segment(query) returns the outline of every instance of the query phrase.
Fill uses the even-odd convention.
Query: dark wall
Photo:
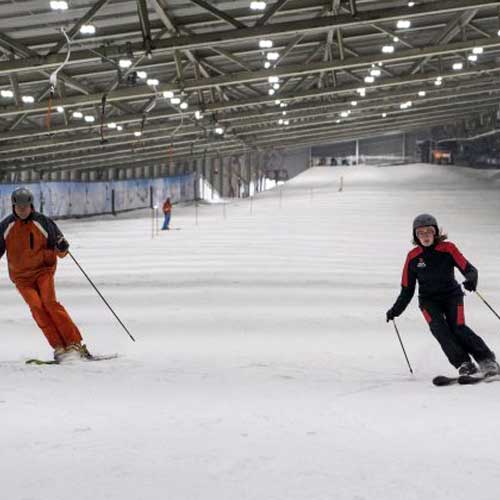
[[[373,164],[387,163],[394,159],[401,161],[417,161],[416,150],[417,135],[415,133],[399,134],[395,134],[359,140],[359,157],[360,163]],[[356,153],[356,140],[340,143],[336,143],[328,145],[314,146],[311,151],[311,156],[315,166],[320,159],[322,164],[324,159],[327,165],[331,165],[331,159],[334,158],[340,165],[345,158],[351,163],[355,163]]]

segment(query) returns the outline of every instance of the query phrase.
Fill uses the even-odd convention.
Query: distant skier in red
[[[164,203],[163,206],[164,218],[164,222],[162,228],[162,230],[170,230],[169,226],[171,217],[172,209],[172,204],[170,198],[168,197]]]
[[[12,194],[13,213],[0,222],[0,259],[6,251],[10,278],[30,308],[33,318],[54,350],[54,359],[58,362],[91,357],[84,344],[80,332],[65,309],[56,299],[54,277],[58,258],[64,258],[68,254],[69,244],[55,223],[49,218],[34,210],[32,193],[27,188],[18,188]]]
[[[413,221],[413,241],[416,247],[409,252],[403,269],[401,293],[395,303],[386,313],[386,320],[390,321],[402,314],[414,295],[416,283],[419,283],[419,306],[432,332],[451,364],[458,369],[459,375],[473,375],[479,371],[471,357],[477,362],[481,371],[485,376],[496,375],[500,370],[494,354],[480,337],[473,332],[465,323],[463,299],[464,293],[454,277],[454,267],[458,268],[465,278],[463,285],[465,289],[472,292],[477,289],[478,271],[461,253],[453,243],[446,241],[447,236],[441,233],[435,218],[428,214],[421,214]]]

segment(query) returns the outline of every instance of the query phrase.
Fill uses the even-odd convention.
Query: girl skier
[[[473,375],[479,371],[471,357],[477,362],[482,373],[486,376],[496,375],[500,372],[500,368],[493,353],[481,338],[465,325],[463,299],[464,293],[454,277],[454,268],[457,267],[466,279],[463,285],[465,289],[472,292],[476,290],[478,279],[477,269],[467,261],[454,244],[446,241],[447,236],[439,231],[438,224],[435,218],[428,214],[421,214],[413,221],[413,243],[417,246],[409,252],[403,270],[401,292],[395,303],[386,313],[386,320],[390,321],[402,314],[412,299],[417,280],[419,285],[419,306],[432,332],[451,364],[458,369],[459,375]]]

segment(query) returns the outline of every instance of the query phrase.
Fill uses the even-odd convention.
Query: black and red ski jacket
[[[419,284],[419,299],[425,299],[444,300],[452,296],[463,296],[462,288],[455,279],[453,268],[457,267],[467,280],[477,284],[478,271],[462,254],[452,242],[440,242],[429,247],[418,246],[409,252],[405,262],[402,275],[401,292],[392,309],[396,316],[400,315],[407,307],[414,295],[416,282]]]

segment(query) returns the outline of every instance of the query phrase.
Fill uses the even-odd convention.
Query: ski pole
[[[493,308],[484,298],[477,290],[475,292],[477,295],[483,302],[492,312],[499,320],[500,318],[500,316]]]
[[[405,357],[407,363],[409,368],[410,373],[413,374],[413,371],[409,360],[404,346],[399,332],[396,323],[394,319],[392,321],[398,338]]]
[[[127,328],[104,297],[90,278],[69,250],[68,253],[77,266],[103,301],[118,321],[130,338],[135,342],[135,338],[131,334]]]

